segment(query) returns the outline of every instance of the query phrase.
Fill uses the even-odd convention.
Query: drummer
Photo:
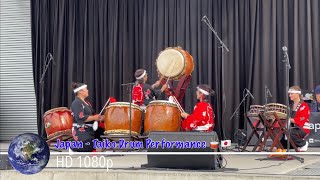
[[[83,143],[83,148],[81,149],[72,149],[73,151],[86,152],[94,152],[95,150],[93,146],[92,140],[98,138],[96,139],[100,139],[100,135],[102,135],[104,131],[101,127],[98,127],[98,128],[95,133],[93,126],[94,121],[102,121],[104,118],[104,116],[99,114],[94,115],[94,111],[91,105],[88,101],[84,100],[89,96],[87,85],[82,83],[72,83],[73,91],[76,97],[75,98],[71,105],[71,110],[73,118],[73,126],[72,131],[73,137],[75,141],[82,141]],[[112,98],[112,102],[116,101]]]
[[[309,123],[310,109],[307,103],[302,100],[301,89],[299,86],[294,86],[290,87],[288,92],[289,94],[290,100],[293,101],[290,108],[291,109],[290,120],[291,124],[295,126],[290,130],[290,136],[293,141],[300,151],[307,151],[308,146],[308,142],[305,139],[306,135],[310,133]],[[281,140],[282,145],[286,148],[287,147],[287,143],[286,138],[283,137]]]
[[[213,109],[209,101],[210,96],[214,95],[215,92],[208,86],[208,85],[204,84],[203,85],[199,85],[198,84],[196,93],[197,99],[199,102],[195,105],[193,113],[189,115],[189,114],[184,112],[180,114],[184,119],[181,124],[183,132],[184,131],[193,131],[210,132],[213,130],[214,126],[214,114]]]
[[[167,85],[163,85],[160,90],[156,90],[160,85],[161,80],[159,80],[155,83],[152,85],[146,84],[147,78],[148,80],[148,75],[145,69],[137,69],[134,75],[136,79],[135,85],[134,86],[132,90],[132,99],[133,103],[143,107],[147,106],[151,101],[158,99],[161,94],[167,87]]]

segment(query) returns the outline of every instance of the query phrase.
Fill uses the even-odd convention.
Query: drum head
[[[151,101],[147,107],[149,106],[158,105],[165,105],[177,107],[176,103],[164,100],[153,100],[155,101]]]
[[[166,77],[175,77],[181,74],[181,73],[184,69],[185,65],[184,55],[178,50],[174,49],[166,49],[160,53],[157,59],[156,64],[159,72]]]
[[[106,109],[108,109],[114,107],[130,107],[130,103],[128,102],[113,102],[115,103],[110,103],[109,106],[106,107]],[[131,103],[132,108],[138,109],[138,110],[142,111],[142,109],[140,108],[141,107],[133,103]]]
[[[264,108],[264,106],[258,105],[252,105],[251,104],[250,109],[258,108],[256,109],[260,108],[262,108],[260,109]]]
[[[287,106],[283,105],[284,104],[274,103],[270,103],[266,105],[266,113],[265,113],[268,117],[273,119],[274,117],[274,113],[276,113],[279,118],[282,119],[286,119],[287,115]]]
[[[44,113],[43,117],[47,116],[49,114],[60,111],[65,111],[69,112],[67,111],[72,112],[66,107],[56,107],[58,108],[54,108],[49,110]]]

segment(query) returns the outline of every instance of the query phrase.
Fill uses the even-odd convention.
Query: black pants
[[[97,140],[102,141],[103,139],[102,140],[101,135],[104,135],[104,131],[105,131],[103,128],[99,127],[98,128],[95,132],[95,139],[99,139]]]
[[[77,136],[77,140],[83,142],[83,148],[78,148],[74,149],[72,148],[73,151],[82,152],[92,152],[94,149],[93,142],[91,142],[95,139],[99,139],[97,140],[102,141],[102,139],[100,136],[104,134],[104,130],[102,128],[98,127],[99,128],[95,131],[91,128],[93,127],[89,127],[84,129],[86,131],[80,131],[79,128],[74,128],[76,132],[75,135]]]
[[[293,141],[297,147],[301,147],[305,145],[306,145],[306,140],[304,138],[306,135],[305,131],[300,127],[292,127],[290,130],[290,136]],[[286,150],[287,148],[287,140],[285,140],[284,136],[283,136],[280,142],[281,142],[281,143]],[[290,143],[290,149],[293,149],[292,145]]]

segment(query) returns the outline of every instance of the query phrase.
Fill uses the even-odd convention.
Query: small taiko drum
[[[130,134],[130,103],[126,102],[116,102],[114,103],[110,103],[110,104],[106,109],[105,116],[104,120],[105,130],[104,134],[108,135],[113,134]],[[138,136],[140,134],[142,122],[142,115],[143,111],[138,105],[132,104],[131,105],[131,131],[132,135]]]
[[[159,131],[176,132],[180,131],[180,130],[181,123],[180,112],[176,104],[172,102],[160,100],[156,100],[151,102],[150,102],[146,108],[146,112],[144,120],[144,134],[148,134],[151,131]]]
[[[62,135],[66,135],[70,134],[71,135],[72,126],[73,122],[71,112],[68,108],[64,107],[59,107],[50,110],[46,112],[45,113],[43,117],[45,128],[46,134],[47,132],[48,139],[50,139],[56,136]]]
[[[270,103],[266,105],[265,110],[265,115],[266,115],[268,119],[275,119],[274,113],[275,114],[277,115],[279,119],[286,119],[287,117],[287,106],[283,105],[284,104],[274,103]]]
[[[264,110],[264,106],[258,105],[251,105],[250,108],[249,112],[247,114],[248,117],[255,117],[259,116],[260,112],[263,112]]]
[[[169,47],[159,53],[158,57],[156,61],[157,70],[160,76],[162,75],[166,78],[169,78],[173,80],[177,80],[181,78],[184,75],[191,75],[194,69],[193,57],[186,51],[184,50],[180,47]]]
[[[247,113],[247,117],[249,117],[249,119],[253,126],[257,128],[262,128],[264,127],[263,123],[260,123],[258,122],[260,121],[259,114],[262,112],[264,112],[264,106],[258,105],[251,105],[250,108],[249,112]],[[257,126],[258,124],[259,123],[259,126]]]

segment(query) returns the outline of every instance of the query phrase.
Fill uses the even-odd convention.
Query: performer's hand
[[[100,120],[100,116],[102,115],[97,114],[95,115],[93,115],[93,120]]]
[[[157,81],[155,81],[157,82],[153,84],[152,87],[153,88],[159,87],[161,83],[161,81],[159,80]]]
[[[104,115],[100,115],[99,120],[99,121],[103,121],[105,116]]]
[[[181,117],[186,118],[189,114],[185,112],[182,112],[181,115]]]
[[[295,122],[293,118],[290,118],[290,122],[292,123],[296,123]]]
[[[167,85],[165,84],[164,84],[161,89],[161,92],[165,91],[167,89]]]

